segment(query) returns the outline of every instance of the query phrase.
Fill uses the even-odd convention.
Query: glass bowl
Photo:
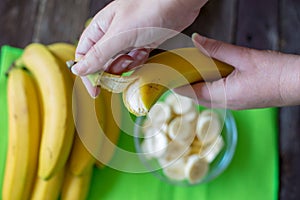
[[[187,145],[185,149],[183,149],[181,153],[176,155],[176,157],[170,162],[162,164],[161,160],[157,158],[157,154],[161,154],[160,149],[156,152],[156,157],[150,156],[148,152],[145,151],[145,140],[149,140],[149,136],[145,134],[145,127],[149,121],[147,116],[141,117],[137,117],[135,121],[134,133],[134,137],[135,147],[141,161],[148,171],[152,173],[158,178],[169,183],[177,185],[187,186],[192,185],[196,185],[206,183],[212,180],[221,174],[227,168],[231,161],[233,157],[236,148],[237,138],[237,132],[235,120],[230,110],[222,109],[212,109],[203,107],[196,105],[196,110],[201,113],[206,110],[216,113],[222,125],[220,129],[220,136],[223,138],[222,147],[212,161],[207,162],[208,167],[206,171],[204,176],[200,179],[195,181],[191,181],[185,178],[170,178],[170,176],[166,176],[166,170],[169,166],[174,165],[180,160],[186,160],[187,154],[190,154],[191,150],[191,146]],[[157,141],[155,142],[157,146],[163,146],[161,149],[169,148],[172,144],[173,140],[167,140],[170,142],[164,147],[164,141]],[[162,98],[160,98],[158,102],[165,102],[166,97],[171,93],[167,92]],[[150,136],[151,137],[155,137],[155,134]],[[197,153],[196,155],[198,156],[201,154]],[[160,129],[164,129],[163,127]],[[164,140],[163,138],[160,140]],[[179,173],[183,174],[182,172]]]

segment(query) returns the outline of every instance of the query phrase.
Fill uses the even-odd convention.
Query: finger
[[[192,40],[195,46],[201,51],[205,54],[209,56],[224,62],[233,66],[236,68],[241,69],[245,66],[245,59],[248,59],[250,49],[233,45],[219,41],[211,39],[201,36],[197,33],[192,34]]]
[[[96,42],[100,40],[108,29],[108,27],[113,18],[113,13],[111,10],[113,9],[105,8],[100,11],[99,11],[97,15],[93,17],[92,21],[90,23],[83,32],[80,38],[77,46],[75,55],[76,59],[76,60],[80,60],[90,49]],[[107,7],[111,6],[109,4]]]
[[[94,98],[96,98],[100,93],[100,88],[96,86],[94,86],[96,87],[92,86],[91,82],[86,78],[88,77],[81,77],[82,81],[91,97]]]
[[[132,47],[133,42],[136,35],[132,35],[134,31],[128,31],[130,32],[125,32],[115,35],[107,33],[95,44],[91,47],[85,55],[77,64],[72,67],[72,72],[77,75],[84,76],[88,74],[96,72],[100,70],[104,70],[105,65],[110,59],[114,57],[121,51],[129,48]]]
[[[212,82],[202,82],[194,84],[191,86],[189,85],[181,87],[174,89],[175,92],[188,97],[194,99],[194,101],[201,105],[217,108],[221,108],[219,107],[225,108],[227,107],[226,84],[225,78]],[[191,87],[193,91],[192,93],[191,91]]]
[[[134,62],[128,66],[127,70],[130,70],[139,66],[146,62],[149,56],[150,50],[151,49],[142,48],[144,49],[137,49],[130,52],[127,54],[130,55],[134,60]]]
[[[121,74],[126,71],[128,71],[129,66],[134,62],[134,61],[132,57],[128,55],[121,55],[112,62],[109,66],[106,71],[113,74]]]

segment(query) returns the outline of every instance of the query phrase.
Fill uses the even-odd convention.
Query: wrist
[[[190,25],[195,20],[199,13],[201,8],[208,0],[166,0],[162,1],[159,1],[161,10],[163,14],[165,19],[164,24],[167,25],[166,28],[173,28],[174,30],[181,31]]]
[[[296,105],[300,105],[300,56],[290,55],[288,55],[289,60],[288,58],[284,65],[284,69],[282,71],[282,76],[280,80],[280,91],[283,102],[283,106]]]
[[[181,6],[182,7],[188,7],[186,8],[196,10],[200,11],[200,9],[209,1],[207,0],[170,0],[174,2],[175,2]]]

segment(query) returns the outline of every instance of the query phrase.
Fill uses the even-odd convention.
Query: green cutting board
[[[233,111],[237,126],[238,132],[238,141],[235,155],[227,170],[217,178],[211,182],[206,184],[189,187],[175,186],[161,181],[149,173],[136,174],[123,172],[107,167],[101,170],[96,168],[94,170],[88,200],[118,200],[122,199],[135,200],[181,200],[186,199],[209,200],[274,200],[278,198],[278,184],[279,180],[278,171],[278,132],[277,115],[278,111],[275,107],[267,109],[261,109],[238,111]],[[6,155],[7,143],[7,113],[6,90],[7,79],[4,74],[10,64],[21,55],[22,50],[8,46],[3,46],[1,50],[0,65],[0,151],[0,192],[2,186]],[[127,146],[129,149],[134,150],[133,139],[122,132],[119,143],[120,146]]]

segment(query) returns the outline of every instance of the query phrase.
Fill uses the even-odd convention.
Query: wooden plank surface
[[[189,35],[194,32],[198,32],[209,37],[254,48],[280,50],[290,53],[300,53],[300,0],[224,0],[211,0],[202,10],[200,15],[195,22],[188,28],[184,32]],[[85,1],[75,0],[66,0],[62,1],[56,0],[6,0],[0,2],[0,11],[1,15],[0,20],[0,45],[6,44],[22,48],[32,41],[39,41],[47,44],[48,43],[59,41],[74,42],[79,36],[83,28],[84,23],[87,18],[93,16],[98,11],[110,2],[110,0],[89,0]],[[280,199],[286,200],[295,199],[300,199],[300,164],[298,158],[300,154],[300,107],[288,107],[280,109],[280,160],[281,164],[280,189]]]
[[[200,13],[195,22],[184,31],[184,33],[190,36],[192,33],[197,32],[205,36],[213,38],[219,40],[227,42],[233,42],[235,34],[236,12],[237,0],[221,0],[223,1],[215,0],[211,0],[202,8]]]
[[[8,1],[0,1],[0,25],[1,23],[0,30],[0,46],[5,44],[14,46],[19,47],[24,47],[31,42],[35,24],[36,20],[36,16],[38,8],[38,1],[34,0],[27,0],[23,1],[13,0]]]
[[[46,44],[57,42],[64,42],[75,43],[84,27],[84,24],[89,14],[89,1],[59,0],[40,0],[39,8],[37,14],[34,32],[32,40],[35,42],[40,42]]]
[[[280,109],[280,147],[281,173],[281,177],[280,181],[281,187],[280,194],[280,198],[286,200],[296,200],[300,199],[300,158],[299,160],[300,152],[300,106],[294,106],[292,107],[287,107]],[[300,1],[296,0],[280,0],[280,18],[279,22],[280,40],[280,50],[287,53],[300,54]]]
[[[277,0],[250,0],[239,0],[238,7],[237,23],[236,36],[236,44],[243,46],[259,49],[267,49],[278,50],[279,33],[278,30],[278,10],[279,8]]]

